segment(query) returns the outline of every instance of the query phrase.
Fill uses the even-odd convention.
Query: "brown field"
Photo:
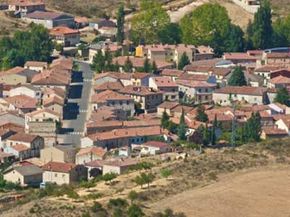
[[[279,167],[262,168],[228,174],[221,177],[218,182],[206,186],[193,189],[162,200],[155,203],[151,206],[151,209],[157,211],[163,210],[169,207],[175,211],[184,212],[189,217],[202,217],[206,216],[211,217],[290,217],[290,187],[290,167],[286,167],[278,166]]]

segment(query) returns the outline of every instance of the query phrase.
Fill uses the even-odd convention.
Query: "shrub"
[[[118,198],[114,199],[110,199],[108,205],[109,208],[116,208],[120,207],[119,208],[123,207],[127,207],[128,206],[128,202],[124,199]]]

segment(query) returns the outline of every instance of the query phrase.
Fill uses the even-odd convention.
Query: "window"
[[[55,173],[55,177],[59,176],[57,175],[59,174]]]

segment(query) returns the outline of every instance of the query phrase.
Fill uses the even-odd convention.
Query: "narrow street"
[[[78,146],[80,145],[80,140],[82,135],[84,135],[85,124],[89,114],[89,105],[92,92],[93,74],[88,63],[82,62],[78,62],[80,67],[79,72],[74,72],[70,89],[68,96],[68,100],[66,105],[64,108],[64,115],[63,126],[62,134],[58,134],[58,139],[59,143],[72,143]]]

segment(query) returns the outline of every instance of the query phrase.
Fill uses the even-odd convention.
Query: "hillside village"
[[[128,38],[130,25],[125,24],[125,14],[121,12],[117,19],[103,18],[91,23],[87,17],[76,17],[69,14],[47,10],[44,0],[12,0],[5,4],[1,5],[1,9],[18,19],[31,25],[36,33],[45,32],[49,38],[47,47],[51,47],[51,55],[38,51],[43,56],[41,60],[34,58],[14,58],[17,64],[9,65],[12,55],[7,60],[1,56],[0,88],[0,147],[1,183],[12,184],[22,189],[47,189],[52,183],[59,186],[89,183],[102,179],[110,183],[118,176],[134,173],[140,169],[145,169],[143,184],[150,184],[152,180],[146,166],[148,162],[164,162],[168,159],[180,161],[189,157],[201,155],[209,150],[238,147],[247,143],[287,139],[290,134],[290,105],[289,101],[290,81],[290,46],[276,46],[238,51],[223,50],[217,53],[217,48],[208,44],[173,43],[151,42],[155,35],[147,32],[148,39],[140,37],[132,31],[137,40]],[[236,4],[252,13],[259,13],[259,1],[243,1]],[[96,39],[89,43],[83,40],[89,35],[95,35]],[[27,50],[27,55],[33,55],[34,51]]]

